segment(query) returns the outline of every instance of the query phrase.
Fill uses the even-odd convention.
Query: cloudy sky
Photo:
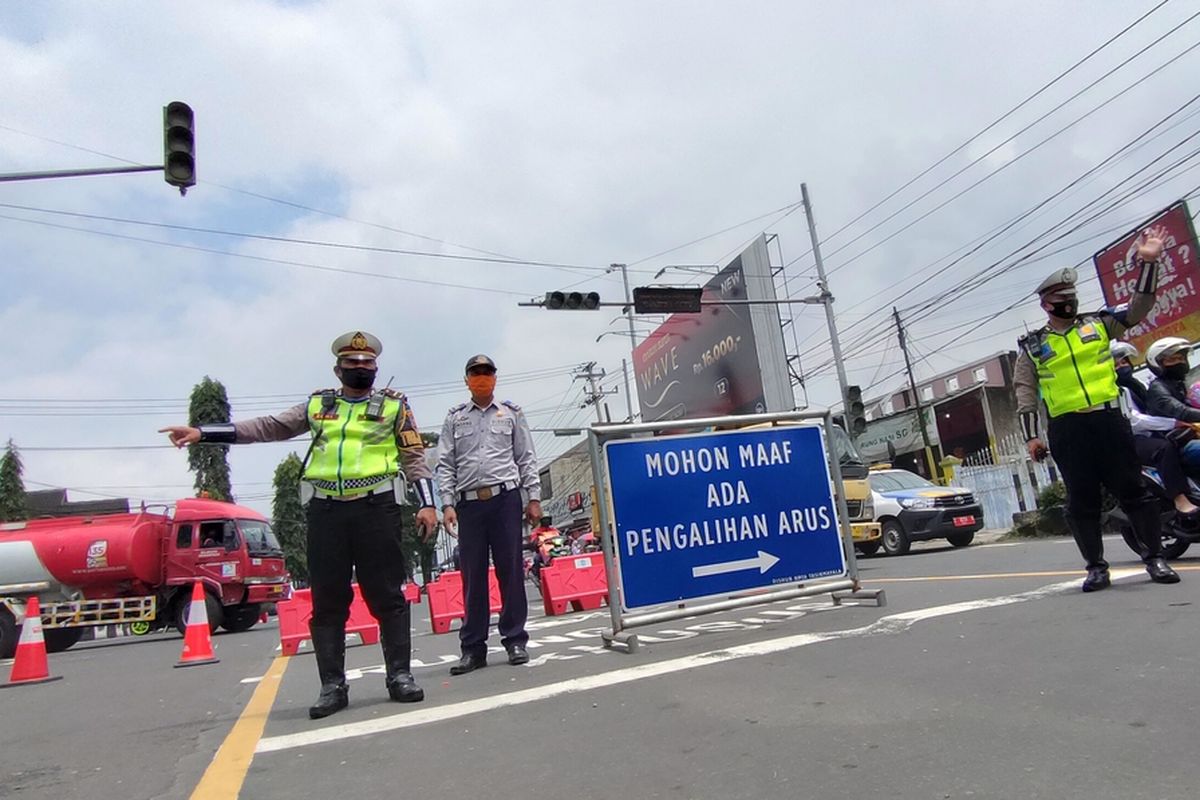
[[[27,487],[68,486],[76,499],[112,495],[163,501],[189,493],[185,455],[165,448],[156,428],[185,420],[188,392],[205,374],[225,382],[238,418],[284,408],[332,382],[329,342],[344,330],[368,329],[385,342],[380,373],[409,394],[422,427],[438,429],[448,407],[464,398],[462,364],[474,352],[489,352],[500,366],[500,394],[526,406],[534,428],[568,427],[591,418],[572,367],[594,360],[616,388],[629,341],[617,309],[571,313],[518,308],[516,302],[568,285],[619,300],[622,283],[604,267],[627,262],[634,285],[648,284],[667,265],[724,264],[761,231],[775,234],[792,294],[812,294],[813,261],[799,198],[801,181],[810,187],[852,380],[878,395],[899,385],[891,305],[904,312],[924,375],[1006,348],[1038,310],[1022,297],[1054,267],[1084,262],[1085,298],[1100,297],[1089,255],[1141,219],[1196,189],[1200,22],[1193,2],[928,2],[401,3],[340,1],[177,4],[54,2],[8,4],[0,30],[0,173],[160,161],[162,105],[176,99],[191,103],[197,115],[198,185],[183,198],[154,174],[0,183],[0,331],[0,434],[22,447]],[[824,406],[837,398],[823,316],[817,307],[796,306],[795,340],[809,383],[796,402]],[[265,510],[273,467],[295,443],[237,449],[231,459],[238,498]],[[538,445],[548,458],[573,442],[543,433]],[[608,399],[614,417],[624,417],[623,393]],[[694,273],[670,271],[659,281],[695,280]]]

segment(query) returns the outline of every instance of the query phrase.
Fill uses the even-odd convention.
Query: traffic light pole
[[[835,364],[847,427],[850,427],[848,418],[849,402],[848,382],[841,351],[833,306],[834,298],[829,290],[822,257],[811,203],[806,183],[801,184],[802,199],[807,220],[818,277],[818,286],[820,293],[817,301],[824,305],[833,358]],[[854,438],[854,432],[847,430],[849,434]],[[812,298],[805,298],[806,302]]]
[[[131,173],[162,172],[164,168],[162,165],[136,165],[134,166],[96,168],[65,170],[43,171],[32,172],[0,174],[0,182],[6,182],[47,179]]]

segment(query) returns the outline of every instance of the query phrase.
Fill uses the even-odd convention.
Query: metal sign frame
[[[826,411],[798,411],[609,425],[596,425],[588,430],[589,453],[599,501],[597,505],[603,554],[608,583],[611,630],[602,633],[604,647],[622,644],[628,653],[635,652],[638,646],[637,636],[630,629],[687,617],[795,598],[830,594],[835,605],[846,599],[870,599],[880,606],[886,603],[884,590],[863,590],[860,585],[852,532],[840,467],[827,438],[827,431],[833,424],[831,412]],[[819,421],[829,474],[832,479],[841,538],[847,571],[844,577],[803,582],[783,588],[764,591],[760,589],[715,601],[704,599],[698,606],[681,602],[666,610],[625,613],[619,569],[615,555],[614,512],[609,484],[604,444],[610,441],[683,428],[742,427],[764,423],[808,422]]]

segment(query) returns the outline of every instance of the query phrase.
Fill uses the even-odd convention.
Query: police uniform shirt
[[[1046,341],[1049,336],[1063,335],[1071,330],[1060,332],[1047,325],[1020,338],[1018,344],[1018,356],[1014,366],[1013,380],[1019,418],[1026,440],[1039,437],[1038,413],[1041,406],[1038,371],[1032,354],[1042,354],[1047,348]],[[1142,270],[1129,303],[1087,314],[1077,316],[1072,326],[1082,331],[1091,323],[1099,322],[1110,340],[1119,339],[1126,331],[1146,318],[1156,303],[1157,263],[1139,261]]]
[[[494,402],[483,408],[472,402],[459,405],[449,410],[438,445],[437,471],[438,487],[443,507],[456,504],[459,493],[503,483],[521,487],[527,491],[529,500],[540,500],[540,481],[532,438],[526,418],[518,406],[508,401]]]
[[[235,431],[237,443],[247,443],[286,440],[311,431],[308,415],[309,401],[305,401],[281,413],[232,423]],[[406,479],[411,483],[424,479],[432,480],[432,473],[424,458],[424,447],[421,441],[415,418],[405,396],[391,390],[379,390],[399,399],[401,404],[401,411],[397,418],[397,446]],[[368,402],[371,394],[359,399],[345,398],[339,389],[335,395],[347,403]]]

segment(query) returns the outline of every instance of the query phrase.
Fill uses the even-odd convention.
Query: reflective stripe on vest
[[[398,472],[398,451],[395,430],[402,403],[397,398],[385,398],[378,421],[365,419],[369,401],[349,402],[339,396],[329,413],[323,412],[321,395],[314,395],[310,400],[307,411],[310,427],[316,440],[303,477],[324,491],[341,496],[362,494],[393,478]]]
[[[1041,336],[1041,344],[1038,352],[1029,352],[1037,369],[1040,391],[1050,417],[1081,411],[1118,399],[1119,395],[1114,365],[1109,350],[1110,338],[1102,322],[1094,317],[1084,318],[1064,334],[1048,331]]]

